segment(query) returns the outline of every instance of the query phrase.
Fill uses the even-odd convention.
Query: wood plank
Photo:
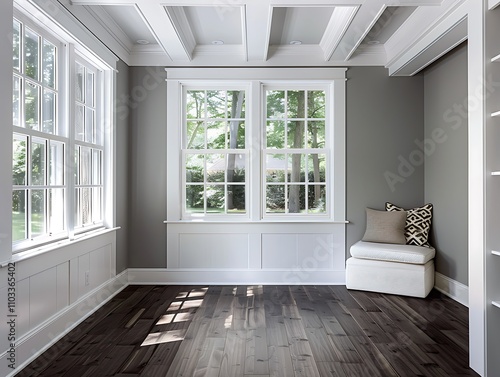
[[[246,336],[246,330],[229,330],[226,337],[220,370],[220,376],[240,376],[244,374],[247,337]]]
[[[219,338],[207,337],[202,347],[201,351],[193,376],[196,377],[200,377],[204,376],[209,377],[218,377],[220,373],[223,352],[224,350],[225,338]]]
[[[244,368],[245,374],[269,374],[269,363],[266,329],[265,327],[260,327],[253,329],[249,329],[247,332],[247,342],[245,350],[245,363]]]

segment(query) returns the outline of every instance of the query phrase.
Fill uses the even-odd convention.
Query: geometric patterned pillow
[[[406,211],[407,215],[405,231],[406,244],[410,245],[423,246],[429,247],[428,239],[431,225],[433,205],[429,203],[423,206],[410,209],[404,209],[386,201],[386,211]]]

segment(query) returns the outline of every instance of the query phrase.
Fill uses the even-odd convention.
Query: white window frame
[[[291,68],[278,69],[254,68],[199,68],[195,69],[185,68],[168,68],[167,73],[167,144],[167,223],[202,221],[213,222],[307,222],[313,221],[322,222],[345,222],[345,72],[346,68],[323,68],[313,69]],[[328,190],[328,205],[330,209],[325,215],[305,214],[287,214],[270,216],[265,214],[264,176],[263,169],[263,146],[265,129],[262,125],[265,121],[264,106],[262,93],[266,85],[289,87],[304,89],[320,86],[328,89],[333,103],[332,111],[329,115],[334,126],[332,132],[327,136],[331,139],[329,169],[329,177],[336,177]],[[248,215],[240,217],[234,215],[224,216],[205,216],[197,217],[187,216],[183,210],[185,205],[183,193],[185,180],[182,174],[183,170],[182,135],[184,111],[183,106],[183,88],[198,85],[208,88],[215,86],[230,87],[234,85],[249,85],[246,100],[246,149],[249,153],[248,162],[248,197],[250,201],[247,206]]]
[[[248,146],[249,128],[249,124],[247,112],[245,112],[245,148],[241,149],[186,149],[186,143],[187,139],[186,130],[186,126],[187,122],[186,113],[182,110],[182,124],[181,128],[182,146],[181,151],[182,155],[181,170],[181,196],[182,204],[181,208],[182,212],[182,219],[191,219],[208,218],[212,217],[217,220],[228,219],[249,219],[249,187],[248,183],[250,178],[249,173],[249,151]],[[237,214],[212,214],[190,213],[186,211],[186,191],[185,189],[187,184],[185,171],[186,163],[186,156],[189,154],[195,154],[195,152],[202,154],[222,154],[227,156],[229,154],[245,154],[245,213]],[[184,99],[186,98],[187,91],[192,90],[214,90],[237,91],[245,91],[245,103],[250,91],[249,84],[236,84],[228,83],[228,85],[199,83],[189,83],[182,86],[182,96],[183,110],[185,109]],[[226,187],[229,182],[224,182]],[[204,182],[205,186],[208,183]]]
[[[325,141],[327,144],[324,148],[318,149],[302,148],[297,150],[302,154],[325,154],[327,159],[326,164],[326,175],[325,179],[326,193],[326,212],[317,214],[287,213],[267,213],[267,209],[266,200],[267,196],[266,189],[266,153],[273,151],[281,153],[289,153],[296,152],[296,150],[287,148],[279,149],[267,149],[265,144],[267,135],[266,130],[266,90],[303,90],[307,91],[316,90],[321,90],[325,92],[325,102],[333,103],[333,83],[327,82],[304,83],[298,84],[296,82],[282,81],[278,82],[273,81],[269,82],[262,82],[261,87],[262,109],[261,113],[262,117],[261,123],[262,135],[262,155],[261,159],[262,183],[261,201],[262,207],[262,219],[268,219],[285,220],[294,218],[315,220],[330,219],[333,206],[331,202],[335,195],[334,190],[334,185],[329,184],[332,180],[332,162],[335,158],[334,153],[334,132],[333,127],[335,127],[333,116],[332,106],[326,106],[325,113]]]
[[[42,251],[44,245],[49,246],[64,239],[73,240],[80,234],[101,229],[109,229],[115,227],[114,190],[114,118],[113,111],[114,101],[113,96],[116,58],[105,51],[99,43],[94,42],[80,25],[62,11],[57,13],[58,17],[57,22],[41,9],[28,2],[14,0],[14,17],[53,44],[58,48],[58,90],[57,111],[58,127],[64,127],[63,135],[46,134],[25,128],[14,127],[13,133],[28,134],[60,142],[65,144],[65,174],[64,178],[65,200],[65,231],[56,235],[49,235],[12,243],[12,253],[17,254],[25,251],[30,253],[35,249]],[[103,189],[101,200],[104,204],[101,207],[103,221],[88,226],[75,229],[74,223],[75,211],[74,201],[75,195],[75,188],[73,164],[75,145],[74,133],[75,101],[74,65],[80,55],[87,63],[96,69],[96,80],[102,80],[101,91],[96,93],[96,104],[101,109],[96,112],[96,123],[100,122],[103,135],[103,144],[97,148],[102,149],[103,164],[101,174],[101,182]],[[61,6],[53,0],[47,0],[47,7],[53,10]],[[89,44],[90,48],[81,43],[82,38]],[[69,30],[78,34],[80,38],[75,38]],[[92,50],[98,51],[99,57]]]

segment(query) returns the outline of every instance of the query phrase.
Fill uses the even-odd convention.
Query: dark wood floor
[[[342,286],[129,286],[23,370],[17,376],[119,376],[123,377],[144,376],[228,376],[359,376],[363,377],[420,376],[478,376],[468,366],[468,309],[434,290],[427,299],[421,299],[348,290]]]

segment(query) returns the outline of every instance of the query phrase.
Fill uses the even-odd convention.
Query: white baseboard
[[[64,336],[76,327],[97,310],[128,285],[128,271],[126,270],[104,283],[74,303],[59,312],[17,340],[15,351],[16,367],[14,370],[8,367],[8,351],[0,355],[0,375],[9,377],[13,376],[42,354]]]
[[[468,307],[468,298],[469,290],[467,286],[444,275],[438,272],[435,272],[435,284],[434,288],[444,294],[463,305]]]
[[[129,284],[169,284],[173,285],[180,284],[192,285],[209,284],[221,285],[236,284],[262,284],[285,285],[301,284],[334,285],[345,285],[345,270],[309,270],[305,269],[293,270],[222,270],[218,269],[210,270],[206,269],[202,270],[196,269],[169,269],[147,268],[129,268],[128,272]]]

